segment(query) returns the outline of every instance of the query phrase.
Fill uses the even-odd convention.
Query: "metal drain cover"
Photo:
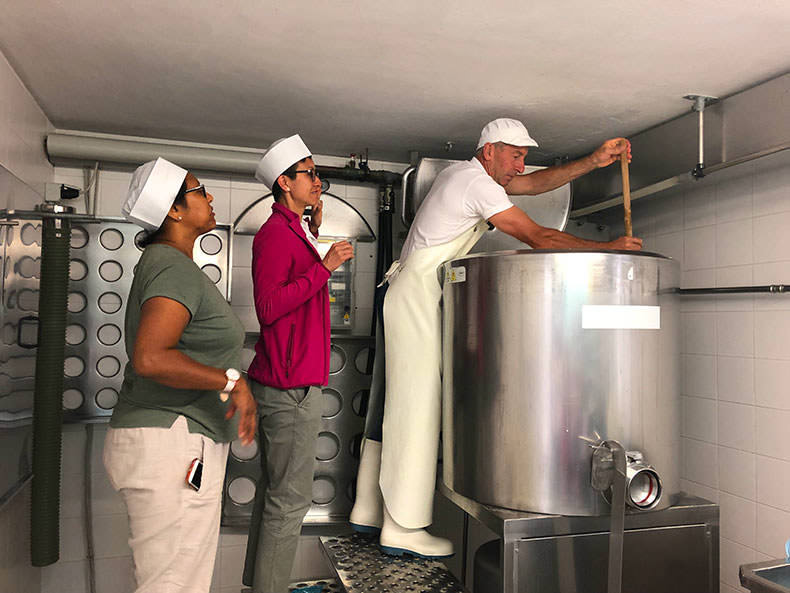
[[[319,537],[324,551],[336,571],[346,593],[363,593],[367,592],[384,593],[467,593],[462,585],[441,561],[405,556],[390,556],[381,551],[376,536],[355,534],[349,536],[337,537]]]

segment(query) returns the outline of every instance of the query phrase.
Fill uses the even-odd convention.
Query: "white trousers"
[[[129,543],[133,556],[137,588],[134,593],[209,593],[219,536],[222,493],[229,443],[217,443],[202,435],[189,433],[186,419],[181,415],[169,429],[157,427],[108,429],[104,449],[104,464],[112,485],[124,498],[129,518],[130,536]],[[188,486],[185,480],[189,465],[196,457],[203,461],[202,483],[199,492]]]
[[[397,277],[391,280],[384,302],[383,315],[385,329],[386,385],[382,431],[382,455],[379,483],[387,511],[401,527],[422,528],[432,524],[433,497],[436,484],[438,446],[441,423],[442,390],[441,375],[441,307],[442,288],[437,271],[441,263],[466,254],[487,230],[487,223],[482,221],[447,243],[415,250],[399,268]]]

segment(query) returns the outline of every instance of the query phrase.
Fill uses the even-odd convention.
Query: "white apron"
[[[386,376],[386,394],[384,411],[381,467],[379,483],[387,509],[398,525],[409,528],[426,528],[432,521],[433,497],[435,488],[439,437],[441,420],[441,287],[437,268],[444,262],[467,254],[488,228],[487,221],[482,221],[448,243],[415,250],[400,267],[393,265],[383,309],[385,332]]]

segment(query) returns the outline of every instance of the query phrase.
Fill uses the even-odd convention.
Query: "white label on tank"
[[[582,310],[582,329],[660,329],[660,307],[656,306],[598,305],[583,305]]]
[[[452,283],[465,282],[466,278],[466,271],[464,266],[460,266],[458,267],[451,267],[446,273],[446,281]]]

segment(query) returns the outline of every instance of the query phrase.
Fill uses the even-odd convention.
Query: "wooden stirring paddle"
[[[627,151],[622,153],[620,157],[622,178],[623,194],[624,214],[625,236],[632,237],[631,203],[628,161]]]

